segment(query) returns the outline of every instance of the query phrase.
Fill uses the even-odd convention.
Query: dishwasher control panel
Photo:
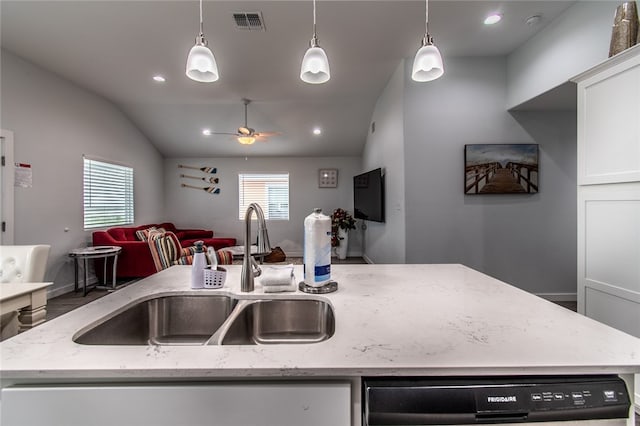
[[[478,412],[487,412],[511,410],[543,411],[562,410],[576,410],[601,407],[614,406],[621,402],[626,403],[629,398],[624,382],[618,378],[617,380],[594,381],[580,381],[565,383],[534,383],[508,384],[480,387],[475,390],[476,407]]]
[[[382,425],[479,424],[628,418],[630,408],[630,398],[624,381],[616,376],[546,376],[538,377],[462,378],[363,378],[363,425]]]

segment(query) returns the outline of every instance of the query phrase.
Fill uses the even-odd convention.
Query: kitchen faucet
[[[257,263],[251,254],[251,244],[250,240],[251,234],[251,218],[254,211],[258,220],[257,250],[255,254],[268,254],[271,250],[264,214],[262,208],[256,203],[251,203],[248,207],[245,213],[244,254],[241,276],[241,292],[250,292],[254,291],[254,277],[261,275],[261,270]]]

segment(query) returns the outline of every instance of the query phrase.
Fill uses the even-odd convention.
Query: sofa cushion
[[[209,230],[191,229],[182,230],[175,232],[176,236],[181,240],[199,240],[207,238],[212,238],[214,234],[213,231]]]
[[[159,228],[163,228],[167,231],[171,232],[176,233],[177,229],[173,223],[169,222],[166,222],[155,225],[155,226]]]
[[[206,247],[211,246],[218,250],[226,247],[235,246],[236,244],[236,238],[229,238],[219,237],[217,238],[202,238],[184,239],[180,240],[182,247],[188,247],[194,245],[196,241],[202,241]]]
[[[140,241],[136,234],[137,231],[145,229],[156,226],[148,224],[136,227],[117,227],[111,228],[106,231],[108,233],[112,236],[114,240],[119,241]]]
[[[119,241],[126,241],[125,230],[125,228],[111,228],[106,231],[109,235],[111,235],[114,240]]]

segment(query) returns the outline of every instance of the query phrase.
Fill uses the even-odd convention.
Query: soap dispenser
[[[200,289],[204,288],[204,270],[207,264],[205,257],[205,254],[203,250],[203,241],[198,241],[194,243],[196,250],[193,258],[191,276],[191,289]]]

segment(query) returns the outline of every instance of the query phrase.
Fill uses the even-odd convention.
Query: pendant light
[[[186,75],[192,80],[200,82],[216,82],[219,78],[219,74],[216,61],[212,52],[208,47],[208,43],[203,33],[203,23],[202,0],[200,0],[200,31],[195,40],[195,44],[191,49],[188,55],[186,66]]]
[[[428,0],[425,0],[425,34],[422,40],[422,44],[416,54],[413,64],[412,79],[418,82],[425,82],[434,80],[442,76],[444,72],[444,68],[441,55],[437,47],[433,44],[433,40],[428,31]]]
[[[303,58],[300,75],[301,80],[310,84],[321,84],[327,82],[330,78],[330,70],[327,56],[324,50],[319,46],[316,31],[316,1],[313,0],[313,36],[310,42],[310,46]]]

